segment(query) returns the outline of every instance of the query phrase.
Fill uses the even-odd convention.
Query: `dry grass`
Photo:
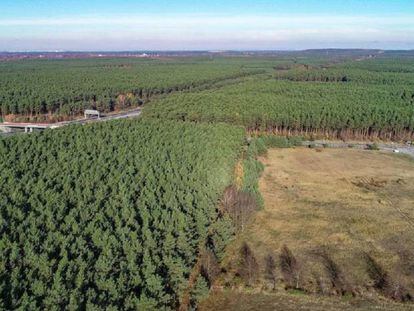
[[[230,279],[235,267],[238,250],[242,242],[248,242],[254,252],[264,271],[266,255],[272,254],[277,257],[283,245],[287,245],[297,259],[301,267],[301,281],[306,292],[334,294],[331,276],[320,254],[326,254],[340,271],[342,277],[349,285],[353,294],[365,297],[374,297],[373,281],[367,271],[366,254],[370,254],[381,266],[398,286],[402,284],[412,293],[414,292],[414,265],[413,261],[414,237],[414,161],[401,156],[374,151],[335,149],[325,149],[321,150],[298,148],[296,149],[275,149],[268,152],[267,156],[261,159],[265,166],[265,170],[260,181],[260,190],[264,198],[265,208],[257,213],[253,221],[229,248],[224,264],[228,273],[223,278],[222,283],[234,284]],[[283,282],[279,279],[279,290],[283,288]]]
[[[297,311],[301,310],[306,311],[335,311],[339,310],[354,311],[375,311],[412,310],[411,306],[382,300],[372,300],[359,298],[351,299],[346,298],[340,299],[336,297],[321,297],[297,294],[281,293],[259,293],[251,292],[249,293],[236,291],[232,291],[214,292],[211,297],[200,304],[198,310],[203,311],[213,311],[211,310],[229,311]]]

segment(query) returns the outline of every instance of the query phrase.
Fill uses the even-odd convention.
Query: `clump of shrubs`
[[[372,144],[368,144],[367,147],[368,150],[378,150],[380,149],[378,145],[379,144],[373,143]]]

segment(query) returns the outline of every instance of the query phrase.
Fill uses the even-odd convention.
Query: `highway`
[[[83,124],[96,122],[100,122],[113,120],[130,118],[134,118],[138,117],[141,113],[141,107],[136,109],[124,112],[114,113],[109,115],[103,116],[100,118],[80,119],[78,120],[68,121],[56,123],[53,125],[64,126],[74,124]]]
[[[65,126],[77,124],[85,124],[98,122],[102,122],[120,119],[132,118],[136,118],[140,116],[141,112],[141,107],[133,110],[106,115],[99,118],[94,118],[80,119],[68,121],[59,122],[55,123],[18,123],[8,122],[0,123],[0,135],[6,136],[14,134],[13,129],[23,129],[27,133],[31,132],[35,129],[41,129],[39,130],[48,129],[52,129],[59,128]]]

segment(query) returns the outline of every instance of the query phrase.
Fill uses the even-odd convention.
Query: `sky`
[[[129,0],[57,0],[53,1],[39,0],[0,0],[0,51],[103,51],[152,50],[293,50],[317,48],[368,48],[391,49],[414,49],[414,0],[258,0],[254,1],[218,0],[135,1]]]

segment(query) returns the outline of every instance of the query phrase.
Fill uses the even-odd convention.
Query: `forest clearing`
[[[272,298],[276,306],[288,298],[296,302],[294,308],[285,302],[285,310],[314,305],[311,310],[368,310],[375,305],[375,310],[404,310],[407,306],[387,304],[382,296],[394,296],[397,300],[404,301],[404,296],[414,288],[414,271],[412,262],[414,245],[414,160],[410,157],[375,151],[321,148],[291,148],[287,149],[270,149],[260,160],[265,167],[259,182],[259,188],[264,200],[264,208],[257,212],[250,224],[229,247],[222,266],[226,272],[217,284],[227,284],[224,291],[218,291],[203,303],[211,309],[215,301],[221,301],[222,310],[272,310]],[[255,257],[257,264],[252,283],[245,288],[243,278],[238,275],[240,260],[239,251],[243,243],[247,243]],[[284,246],[288,249],[296,262],[295,271],[290,271],[291,276],[279,266]],[[370,268],[373,264],[386,275],[386,287],[379,286]],[[331,303],[328,299],[319,305],[318,300],[320,295],[337,297]],[[270,255],[276,263],[271,276],[267,265]],[[259,307],[264,301],[267,307]],[[291,296],[286,296],[286,289]]]

